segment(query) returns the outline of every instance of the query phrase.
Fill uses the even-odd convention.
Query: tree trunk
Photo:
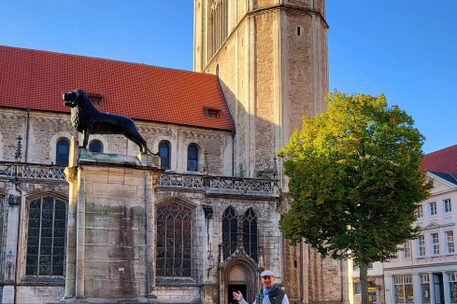
[[[360,262],[360,280],[361,286],[362,304],[368,304],[368,287],[367,272],[368,264],[365,262]]]

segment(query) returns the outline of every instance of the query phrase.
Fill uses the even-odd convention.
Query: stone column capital
[[[64,171],[65,176],[68,183],[75,183],[77,179],[77,167],[66,167]]]

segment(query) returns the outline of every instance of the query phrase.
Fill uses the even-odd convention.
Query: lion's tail
[[[159,156],[159,153],[155,153],[151,152],[147,146],[145,146],[145,148],[146,152],[154,156]]]

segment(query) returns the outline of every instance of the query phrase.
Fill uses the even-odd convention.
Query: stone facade
[[[234,139],[234,175],[251,177],[272,176],[272,172],[277,172],[283,191],[287,191],[287,178],[283,173],[281,160],[275,158],[275,152],[287,143],[293,130],[300,128],[303,115],[311,116],[325,111],[326,105],[324,99],[328,89],[327,24],[325,18],[325,1],[293,0],[266,0],[230,1],[229,7],[218,5],[224,1],[195,0],[194,23],[194,70],[218,75],[236,125],[236,133]],[[280,275],[282,283],[291,300],[305,303],[318,302],[348,302],[347,282],[347,265],[330,259],[323,259],[305,244],[299,244],[295,247],[290,246],[286,240],[281,240],[282,245]],[[212,38],[225,34],[223,41],[215,51]],[[214,20],[219,20],[217,14],[225,15],[220,26],[213,27]],[[278,211],[282,212],[287,209],[287,201],[283,201]]]
[[[146,259],[145,249],[140,240],[146,233],[142,224],[148,218],[138,205],[132,210],[135,199],[145,200],[140,177],[129,171],[111,171],[103,167],[89,168],[86,176],[92,183],[86,194],[93,198],[95,193],[99,193],[103,209],[86,202],[88,230],[85,242],[106,257],[99,266],[94,263],[87,273],[89,280],[85,289],[77,284],[76,257],[70,253],[76,237],[76,232],[68,232],[65,273],[56,275],[33,275],[33,257],[28,261],[29,237],[35,228],[31,226],[30,205],[33,200],[50,198],[68,202],[68,225],[71,229],[74,188],[68,186],[61,166],[55,166],[58,140],[81,136],[72,129],[68,114],[0,108],[0,187],[1,215],[0,280],[3,284],[2,303],[11,303],[27,299],[27,303],[40,303],[80,295],[104,298],[108,297],[155,296],[159,303],[230,303],[230,291],[240,287],[251,303],[259,285],[259,274],[264,268],[276,272],[276,280],[287,292],[292,303],[347,303],[347,264],[322,257],[303,242],[294,247],[282,238],[278,226],[281,213],[287,210],[289,201],[281,194],[287,191],[287,179],[284,175],[281,160],[276,158],[276,151],[287,142],[293,130],[301,126],[302,115],[315,115],[325,110],[324,96],[328,89],[327,30],[324,0],[195,0],[194,71],[217,74],[235,125],[235,132],[153,122],[135,121],[152,152],[157,152],[160,141],[167,141],[170,145],[170,167],[159,178],[153,200],[156,211],[165,206],[176,205],[189,210],[191,220],[190,273],[185,275],[158,275],[145,280],[145,268],[137,263]],[[105,135],[91,135],[90,140],[100,140],[104,152],[133,157],[137,155],[138,147],[121,136]],[[187,149],[192,143],[198,147],[198,171],[187,172]],[[254,234],[246,220],[250,212],[255,215]],[[235,214],[230,223],[232,230],[227,231],[227,209]],[[113,283],[112,290],[101,290],[108,280]],[[19,136],[22,141],[22,153],[17,157]],[[255,241],[245,242],[244,238],[255,235]],[[120,248],[124,255],[109,255]],[[228,254],[223,254],[228,245],[232,246]],[[98,256],[92,251],[91,260]]]

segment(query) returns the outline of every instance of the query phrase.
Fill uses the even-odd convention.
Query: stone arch
[[[98,134],[91,134],[89,139],[89,143],[87,149],[89,149],[89,145],[92,141],[97,140],[101,142],[103,150],[101,151],[104,153],[108,153],[110,152],[110,148],[109,143],[102,135]]]
[[[259,273],[258,268],[254,261],[242,251],[239,251],[236,256],[229,260],[226,264],[221,266],[221,272],[220,293],[222,296],[220,303],[228,304],[232,291],[238,287],[242,289],[242,286],[245,285],[245,292],[242,291],[244,297],[249,303],[253,303],[259,284]]]
[[[22,209],[21,216],[19,237],[18,241],[22,247],[17,253],[19,262],[17,266],[17,271],[20,277],[30,275],[34,276],[59,277],[63,278],[65,274],[65,267],[66,245],[66,225],[68,209],[68,197],[61,193],[50,190],[51,191],[39,191],[27,194],[25,198],[24,208]],[[53,264],[47,266],[50,272],[39,273],[37,268],[36,273],[31,272],[29,265],[33,270],[34,268],[27,258],[30,243],[29,232],[30,234],[31,207],[32,201],[44,208],[46,201],[45,198],[52,198],[46,202],[52,204],[52,216],[48,219],[53,222],[52,227],[52,248]],[[34,231],[43,229],[43,224],[41,219],[45,217],[45,213],[38,208],[35,212],[37,217],[34,223],[41,222],[36,226]],[[43,245],[42,244],[37,247],[41,255]],[[56,269],[62,272],[55,273]],[[41,220],[37,221],[38,217]]]
[[[198,243],[195,237],[197,234],[198,228],[196,224],[196,205],[178,198],[171,197],[163,200],[156,204],[156,268],[156,275],[159,282],[163,280],[174,279],[195,279],[197,274],[197,267],[196,263],[198,252]],[[172,241],[171,246],[168,242],[171,237]]]
[[[49,142],[49,160],[51,163],[55,163],[56,159],[56,149],[57,143],[60,139],[64,139],[65,138],[70,143],[72,136],[70,133],[61,131],[62,132],[58,132],[52,136]]]

